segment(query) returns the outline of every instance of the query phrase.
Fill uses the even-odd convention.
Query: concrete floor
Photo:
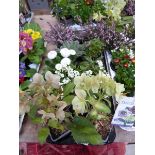
[[[135,144],[130,144],[126,146],[126,155],[135,155]]]

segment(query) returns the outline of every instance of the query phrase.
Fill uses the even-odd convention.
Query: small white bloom
[[[75,55],[76,53],[76,51],[72,49],[70,50],[69,50],[71,55]]]
[[[71,61],[69,58],[64,58],[61,60],[61,64],[63,67],[67,67],[65,66],[70,65]]]
[[[63,78],[64,78],[64,74],[60,74],[60,77]]]
[[[55,67],[57,70],[61,70],[62,68],[62,64],[56,64]]]
[[[49,59],[55,59],[57,55],[57,52],[55,51],[50,51],[47,56]]]
[[[71,80],[67,77],[68,78],[64,78],[62,82],[64,84],[66,84],[70,82]]]
[[[74,71],[74,75],[75,77],[80,75],[81,74],[77,71]]]
[[[33,63],[34,64],[30,64],[29,67],[32,69],[37,69],[38,65]]]
[[[62,56],[62,57],[66,58],[70,56],[70,50],[69,50],[66,48],[62,48],[60,51],[60,52]]]

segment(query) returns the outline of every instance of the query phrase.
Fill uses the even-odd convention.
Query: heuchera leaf
[[[49,132],[49,128],[41,128],[38,133],[38,139],[41,144],[45,143],[48,135],[49,135],[50,131]]]
[[[96,130],[94,125],[87,119],[83,117],[75,117],[72,123],[68,126],[71,131],[72,131],[72,135],[74,139],[76,142],[81,144],[82,143],[86,143],[95,145],[99,144],[103,144],[103,141],[101,136]]]

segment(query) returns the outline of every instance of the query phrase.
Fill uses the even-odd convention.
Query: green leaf
[[[53,128],[62,130],[63,132],[64,128],[57,120],[49,120],[48,125],[48,126]]]
[[[33,55],[35,54],[31,55],[33,54],[29,55],[28,54],[28,59],[32,62],[37,64],[41,63],[39,62],[41,61],[39,56],[37,55]]]
[[[35,30],[33,31],[37,31],[41,32],[41,30],[40,26],[36,23],[28,23],[24,25],[24,30],[31,29]]]
[[[104,103],[106,102],[101,101],[103,102],[99,102],[94,105],[94,106],[97,111],[106,113],[110,114],[111,112],[110,108]]]
[[[28,114],[29,117],[33,120],[35,118],[37,111],[37,106],[35,105],[30,105],[30,110]]]
[[[32,121],[32,123],[36,124],[40,124],[44,123],[44,120],[42,118],[38,117],[37,118],[33,118]]]
[[[36,69],[30,69],[26,71],[26,76],[32,78],[30,77],[34,77],[32,76],[37,72]]]
[[[45,143],[47,138],[49,134],[50,133],[49,128],[41,128],[38,133],[38,139],[41,144]]]
[[[75,117],[72,123],[68,126],[71,131],[72,131],[72,135],[74,139],[76,142],[81,144],[82,143],[86,143],[95,145],[99,144],[103,144],[103,141],[101,136],[96,130],[94,125],[87,119],[83,117]]]
[[[23,81],[25,82],[20,85],[21,90],[23,90],[27,89],[30,83],[30,81],[29,80],[25,80],[27,81]]]
[[[74,95],[68,95],[70,96],[66,96],[63,100],[64,101],[68,104],[72,104],[71,103],[74,97]]]
[[[64,86],[63,91],[64,89],[64,97],[65,97],[70,94],[73,90],[75,86],[73,82],[72,82],[68,83],[68,84]]]

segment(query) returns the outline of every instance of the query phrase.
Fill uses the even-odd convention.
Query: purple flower
[[[26,74],[25,70],[23,69],[19,69],[19,78],[21,78],[25,76]]]
[[[19,64],[19,68],[21,69],[25,69],[26,68],[25,63],[21,62]]]

